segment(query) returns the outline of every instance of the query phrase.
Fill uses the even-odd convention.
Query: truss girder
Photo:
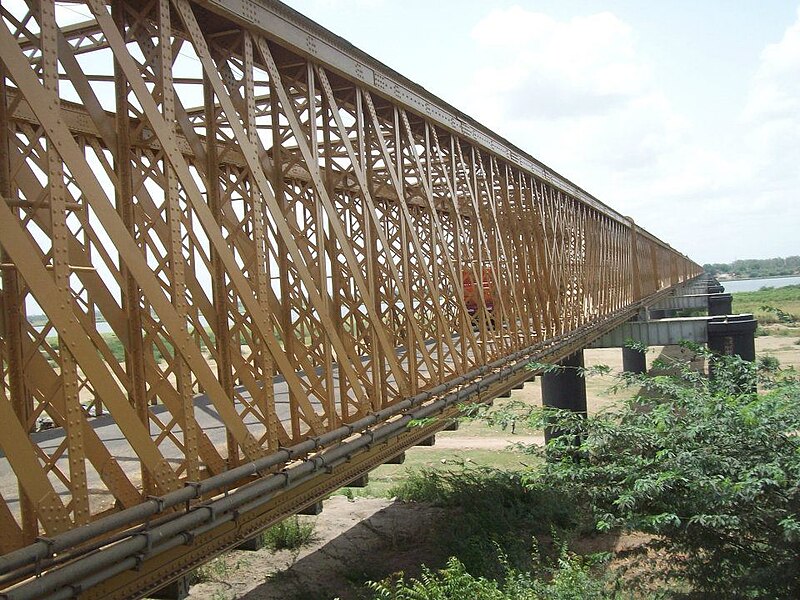
[[[1,552],[7,552],[89,522],[354,421],[527,347],[585,328],[701,272],[696,264],[520,151],[363,54],[273,2],[166,0],[70,0],[68,9],[52,0],[15,0],[0,7],[0,380]],[[464,294],[467,281],[477,282],[470,300]]]

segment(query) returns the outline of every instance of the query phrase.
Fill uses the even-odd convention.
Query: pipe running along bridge
[[[561,361],[702,273],[698,265],[509,142],[308,19],[274,0],[3,0],[0,30],[0,370],[0,594],[10,598],[128,598],[157,590],[213,556],[315,502],[445,428],[464,403],[486,402],[529,378],[528,361]]]

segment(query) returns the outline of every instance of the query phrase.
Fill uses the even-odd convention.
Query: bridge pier
[[[755,361],[755,343],[754,339],[757,326],[757,322],[751,314],[742,315],[726,316],[720,319],[713,319],[708,322],[708,345],[709,349],[719,354],[728,355],[738,355],[744,360],[751,362]]]
[[[405,463],[406,453],[402,452],[385,461],[385,464],[397,464],[397,465]]]
[[[369,476],[367,472],[361,476],[347,484],[346,487],[357,488],[363,488],[367,486],[369,481]]]
[[[584,357],[583,350],[579,350],[558,363],[563,369],[550,373],[544,373],[541,378],[542,400],[545,407],[564,409],[581,414],[585,417],[587,413],[587,399],[585,378],[578,373],[578,369],[584,367]],[[545,443],[561,433],[548,426],[545,430]]]
[[[150,597],[159,600],[183,600],[188,598],[190,585],[188,576],[182,576],[169,584],[153,593]]]
[[[714,353],[728,356],[737,355],[744,360],[750,362],[755,362],[755,331],[757,327],[757,321],[750,315],[732,315],[712,319],[708,324],[708,346]],[[756,393],[757,385],[754,380],[746,378],[731,382],[742,393]],[[714,378],[715,374],[714,362],[709,364],[709,377]]]
[[[235,548],[236,550],[247,551],[251,552],[260,550],[263,546],[262,541],[262,537],[260,534],[245,540],[239,544]]]
[[[708,296],[708,316],[720,316],[733,314],[732,305],[732,294],[717,294]]]
[[[300,510],[297,514],[302,515],[317,516],[323,512],[323,503],[321,500],[313,503]]]
[[[623,346],[622,351],[623,372],[638,374],[643,374],[647,372],[647,362],[645,353],[637,349]]]

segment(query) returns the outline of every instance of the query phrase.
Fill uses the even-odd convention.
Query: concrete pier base
[[[718,354],[731,356],[737,355],[746,361],[755,362],[755,343],[754,336],[757,325],[757,321],[750,315],[734,315],[736,316],[717,317],[708,322],[708,348]],[[758,390],[754,379],[742,376],[741,380],[732,382],[741,393],[754,393]],[[713,360],[709,366],[709,376],[715,379],[715,369]]]
[[[190,586],[188,576],[183,576],[164,587],[153,593],[150,597],[154,599],[165,600],[183,600],[188,598]]]
[[[738,355],[743,359],[749,361],[755,361],[755,345],[754,336],[757,326],[757,321],[750,315],[738,315],[711,320],[708,324],[708,348],[717,353],[725,355]]]
[[[645,353],[633,348],[623,347],[622,352],[623,371],[636,374],[643,374],[647,372],[647,362]]]
[[[708,316],[721,316],[733,314],[732,303],[732,294],[716,294],[708,297]]]
[[[385,462],[385,464],[398,464],[396,465],[403,464],[405,461],[406,456],[405,452],[401,452],[401,453],[394,456]]]
[[[367,486],[369,481],[369,475],[365,474],[360,477],[348,483],[346,487],[359,488],[363,488]]]
[[[551,373],[542,374],[542,396],[543,406],[569,410],[587,416],[587,400],[585,378],[578,374],[577,369],[584,366],[583,349],[561,360],[559,366],[567,367]],[[558,430],[549,427],[545,429],[545,442],[561,434]]]
[[[259,551],[262,547],[262,540],[260,534],[244,541],[235,547],[236,550],[247,551]]]
[[[317,516],[323,512],[323,501],[318,501],[298,511],[298,514],[303,515]]]
[[[431,437],[423,439],[415,444],[417,446],[429,447],[435,445],[435,436],[431,436]]]

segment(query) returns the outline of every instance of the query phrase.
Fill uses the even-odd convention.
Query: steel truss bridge
[[[529,360],[560,360],[702,272],[699,266],[538,161],[418,86],[287,7],[273,0],[3,0],[0,30],[0,370],[0,587],[9,598],[119,598],[145,595],[441,430],[465,402],[485,402],[530,377]],[[435,417],[419,428],[406,426],[420,417]]]

